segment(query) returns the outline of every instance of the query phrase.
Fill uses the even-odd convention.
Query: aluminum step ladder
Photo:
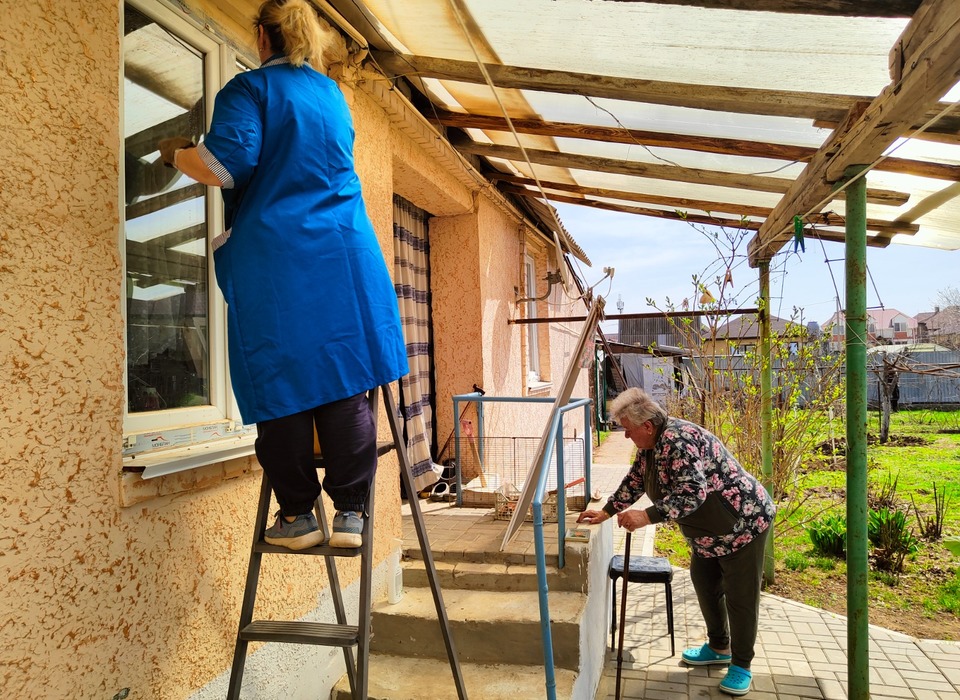
[[[248,644],[252,641],[277,642],[342,647],[353,700],[368,700],[369,643],[371,632],[371,585],[373,546],[374,490],[371,485],[362,534],[362,546],[357,548],[333,548],[324,544],[297,551],[265,543],[263,538],[270,510],[271,490],[267,476],[263,474],[253,539],[227,696],[227,700],[239,700]],[[334,607],[336,623],[260,620],[252,620],[263,554],[310,555],[323,557]],[[401,474],[433,596],[459,700],[466,700],[467,695],[440,588],[412,475],[397,408],[389,384],[370,391],[368,396],[374,416],[378,416],[377,397],[382,390],[393,441],[378,444],[378,457],[396,449]],[[361,557],[358,625],[348,625],[336,565],[337,557]],[[314,510],[327,543],[330,535],[321,497],[315,502]],[[321,456],[316,466],[323,468]]]

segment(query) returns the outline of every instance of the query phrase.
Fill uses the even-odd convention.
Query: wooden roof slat
[[[502,88],[523,89],[598,97],[628,101],[734,113],[789,117],[841,122],[855,101],[871,101],[873,96],[857,96],[678,83],[493,64],[485,64],[494,85]],[[441,79],[485,85],[486,81],[476,62],[381,52],[374,52],[376,63],[389,75]],[[956,133],[960,128],[960,116],[934,126],[936,132]],[[917,127],[930,119],[939,110],[931,108],[918,118]]]
[[[547,121],[525,118],[511,118],[510,122],[517,132],[550,137],[582,139],[612,143],[670,148],[715,154],[764,158],[807,163],[817,152],[817,148],[740,139],[679,134],[622,128]],[[950,181],[960,181],[960,166],[948,164],[889,157],[877,167],[881,170]],[[430,120],[440,125],[461,128],[473,128],[491,131],[509,131],[507,120],[502,117],[455,113],[440,111]]]
[[[545,188],[603,197],[671,207],[675,210],[684,211],[691,209],[699,210],[711,217],[714,211],[743,216],[766,217],[772,212],[772,208],[746,205],[702,201],[608,190],[541,181],[541,186]],[[897,233],[914,234],[919,231],[919,225],[904,221],[888,221],[877,219],[867,219],[867,229],[888,235]],[[533,179],[496,174],[491,174],[490,179],[513,183],[500,187],[503,191],[524,196],[541,197],[538,190],[525,189],[519,185],[537,186]],[[807,217],[806,222],[814,225],[838,227],[844,226],[844,217],[831,212],[823,212]],[[549,199],[588,206],[594,206],[595,201],[553,194],[548,194]]]
[[[956,82],[960,71],[960,4],[954,0],[926,0],[923,11],[906,29],[899,44],[912,50],[901,54],[904,64],[902,80],[888,86],[847,129],[838,129],[805,168],[748,246],[749,257],[752,264],[772,256],[790,237],[789,224],[793,216],[807,212],[830,194],[834,183],[840,179],[849,166],[868,165],[881,156],[884,150],[927,113]],[[911,41],[911,37],[926,36],[928,41],[917,43]]]
[[[665,165],[626,161],[576,154],[571,154],[535,149],[526,149],[526,154],[532,162],[551,166],[627,175],[647,178],[776,193],[786,193],[794,182],[790,179],[714,171]],[[463,153],[523,162],[523,153],[519,147],[475,143],[467,137],[453,137],[450,142]],[[868,202],[898,206],[909,200],[908,194],[887,190],[872,190],[868,191]]]
[[[911,17],[922,0],[605,0],[616,2],[641,2],[649,4],[665,4],[704,8],[800,14],[894,18]]]

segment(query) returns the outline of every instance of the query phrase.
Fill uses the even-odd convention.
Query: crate
[[[511,520],[519,500],[519,493],[506,495],[502,492],[497,492],[495,502],[495,520]],[[556,492],[547,495],[542,506],[543,523],[558,523],[558,500]],[[581,512],[586,508],[585,496],[572,496],[568,494],[566,498],[566,512]],[[524,522],[533,522],[533,510],[531,506],[524,518]]]

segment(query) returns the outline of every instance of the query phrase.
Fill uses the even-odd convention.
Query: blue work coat
[[[228,338],[231,381],[245,424],[287,416],[366,391],[407,374],[408,368],[396,294],[363,200],[353,160],[354,133],[349,109],[336,83],[308,66],[296,68],[280,55],[266,62],[259,69],[237,75],[217,95],[211,128],[198,153],[222,181],[227,230],[214,241],[216,278],[228,305]]]

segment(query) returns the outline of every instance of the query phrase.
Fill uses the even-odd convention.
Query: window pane
[[[163,166],[155,146],[161,138],[183,135],[197,143],[204,130],[204,55],[132,7],[126,5],[124,42],[125,212],[127,332],[128,413],[210,404],[206,188],[174,169]]]

